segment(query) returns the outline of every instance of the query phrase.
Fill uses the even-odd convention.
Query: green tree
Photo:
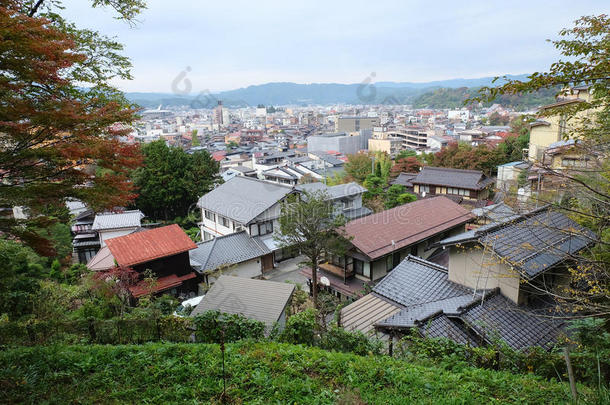
[[[390,209],[395,207],[406,203],[415,201],[417,197],[412,194],[407,192],[405,187],[401,185],[396,184],[389,187],[386,193],[385,198],[385,208]]]
[[[345,219],[342,215],[336,216],[334,207],[329,196],[321,191],[312,193],[304,193],[299,196],[292,196],[282,203],[281,214],[279,221],[280,227],[279,234],[276,238],[282,247],[295,251],[301,252],[307,259],[306,263],[312,270],[312,296],[314,308],[318,309],[318,294],[317,275],[318,265],[323,258],[330,254],[344,254],[348,246],[347,241],[340,228],[345,224]]]
[[[190,207],[204,194],[211,190],[220,180],[218,175],[219,165],[207,151],[198,151],[192,154],[188,154],[180,148],[167,146],[163,140],[159,140],[146,145],[141,149],[144,156],[144,165],[133,172],[132,178],[139,191],[136,204],[149,218],[169,220],[187,215]]]
[[[372,173],[372,160],[368,155],[364,154],[355,154],[353,155],[348,155],[348,160],[345,164],[345,170],[347,174],[360,184],[362,184],[368,175]]]
[[[417,157],[417,155],[416,151],[410,149],[406,149],[401,151],[396,155],[395,160],[412,157]]]
[[[193,129],[191,133],[191,139],[192,137],[191,145],[194,147],[200,146],[201,143],[200,142],[198,135],[198,131],[197,129]]]

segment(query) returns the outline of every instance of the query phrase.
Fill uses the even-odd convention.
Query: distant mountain
[[[215,94],[195,93],[185,96],[168,93],[126,93],[127,99],[145,108],[153,108],[159,105],[168,106],[190,106],[194,108],[212,108],[216,105],[218,100],[222,100],[224,105],[231,107],[255,106],[259,104],[270,105],[304,105],[355,104],[410,104],[420,95],[441,88],[479,87],[492,84],[493,76],[474,79],[455,79],[422,83],[406,82],[378,82],[370,85],[360,84],[315,83],[309,84],[301,84],[286,82],[278,82],[259,85],[254,85],[234,90],[220,92]],[[525,79],[528,75],[508,75],[512,79]]]

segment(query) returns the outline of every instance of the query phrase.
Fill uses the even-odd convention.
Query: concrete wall
[[[449,262],[449,280],[454,282],[477,290],[490,289],[499,287],[502,294],[515,303],[520,304],[519,294],[520,284],[520,278],[519,274],[511,269],[505,264],[501,263],[499,258],[489,251],[484,253],[483,248],[479,245],[471,246],[467,247],[451,247]]]
[[[311,136],[307,138],[307,148],[308,152],[317,152],[336,151],[345,154],[354,154],[361,150],[368,149],[368,141],[370,138],[370,132],[367,134],[360,133],[362,134],[351,136],[347,135],[341,136]]]

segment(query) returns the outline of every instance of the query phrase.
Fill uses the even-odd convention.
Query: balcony
[[[351,271],[347,270],[340,266],[339,266],[326,262],[327,263],[322,263],[318,265],[319,268],[327,272],[343,279],[351,278],[354,274],[353,270]]]

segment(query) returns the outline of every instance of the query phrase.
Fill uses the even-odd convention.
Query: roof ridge
[[[448,273],[448,269],[445,267],[436,263],[431,262],[422,258],[410,254],[404,259],[407,259],[411,261],[420,262],[418,263],[423,264],[429,267],[432,267],[436,269],[445,273]]]
[[[461,172],[466,172],[476,174],[484,174],[483,171],[478,170],[474,169],[461,169],[444,167],[434,166],[424,166],[423,165],[422,170],[426,169],[439,170],[447,170]]]

